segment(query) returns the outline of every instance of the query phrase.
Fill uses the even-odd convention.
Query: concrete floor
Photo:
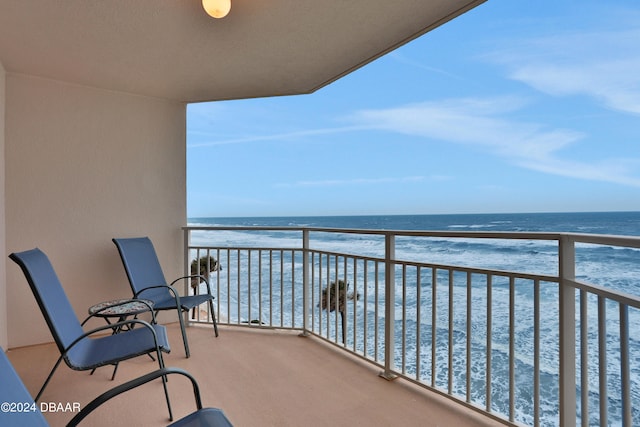
[[[387,381],[378,376],[378,368],[346,354],[316,338],[300,338],[297,333],[243,328],[220,328],[220,336],[215,338],[211,327],[193,326],[188,329],[191,357],[186,359],[178,325],[169,324],[168,329],[172,352],[165,356],[165,365],[183,368],[193,374],[199,382],[204,406],[220,407],[235,426],[296,426],[499,426],[503,424],[430,391],[421,389],[404,380]],[[94,375],[60,366],[40,401],[64,405],[78,403],[83,407],[97,395],[118,384],[156,369],[157,363],[144,356],[121,363],[115,381],[110,381],[112,367],[100,367]],[[157,381],[118,397],[96,410],[83,424],[89,426],[158,426],[170,424],[161,382]],[[7,354],[31,393],[35,396],[59,354],[53,343],[9,350]],[[194,410],[195,405],[190,383],[174,374],[168,382],[174,414],[177,419]],[[63,426],[74,414],[66,411],[44,414],[52,426]]]

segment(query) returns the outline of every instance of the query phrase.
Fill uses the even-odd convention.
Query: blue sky
[[[490,0],[479,7],[311,95],[193,104],[187,108],[187,211],[189,217],[412,214],[603,211],[640,211],[640,4],[638,0],[578,1],[537,0],[533,1]]]

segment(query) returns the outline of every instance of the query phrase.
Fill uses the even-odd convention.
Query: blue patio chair
[[[0,425],[5,426],[17,426],[46,427],[48,424],[38,406],[34,401],[27,389],[8,359],[3,349],[0,346],[0,405],[4,405],[0,409]]]
[[[47,427],[48,424],[39,407],[32,398],[27,389],[5,354],[4,350],[0,347],[0,397],[0,402],[3,406],[0,410],[0,426],[14,426]],[[231,427],[232,425],[220,409],[212,408],[203,408],[198,385],[195,379],[185,371],[175,368],[164,368],[122,384],[104,393],[86,405],[76,415],[67,425],[71,427],[75,426],[87,417],[92,411],[112,398],[125,392],[163,376],[171,374],[179,374],[185,376],[192,382],[197,411],[171,424],[174,427]]]
[[[154,247],[149,237],[140,237],[138,238],[114,238],[113,241],[117,247],[135,298],[142,298],[153,301],[153,308],[156,313],[161,310],[176,310],[180,309],[178,315],[185,349],[186,357],[190,357],[188,342],[183,317],[181,312],[190,310],[204,303],[208,302],[212,317],[213,325],[216,338],[219,334],[213,306],[213,298],[208,278],[201,275],[194,275],[181,277],[175,280],[168,286]],[[190,278],[199,278],[206,283],[207,293],[193,296],[180,296],[173,286],[176,282]]]
[[[170,352],[166,330],[163,326],[150,324],[138,319],[127,320],[96,328],[85,333],[48,258],[40,249],[36,248],[25,252],[12,253],[9,257],[20,266],[27,280],[60,352],[60,356],[34,400],[38,401],[62,360],[73,370],[92,370],[98,367],[114,364],[137,356],[156,353],[159,369],[164,367],[162,352]],[[135,326],[137,324],[143,326],[125,332],[94,338],[90,337],[98,332],[120,328],[125,325]],[[163,379],[170,420],[172,417],[171,408],[166,387],[166,378]]]

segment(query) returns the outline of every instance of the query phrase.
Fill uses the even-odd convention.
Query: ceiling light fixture
[[[216,18],[222,18],[226,16],[229,12],[231,8],[231,0],[202,0],[202,4],[204,9],[209,16]]]

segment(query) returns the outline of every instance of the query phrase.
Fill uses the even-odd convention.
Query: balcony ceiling
[[[309,93],[322,87],[476,6],[485,0],[233,0],[231,13],[224,19],[217,20],[206,15],[199,0],[0,0],[0,61],[7,72],[33,75],[82,85],[188,102],[208,101]]]

